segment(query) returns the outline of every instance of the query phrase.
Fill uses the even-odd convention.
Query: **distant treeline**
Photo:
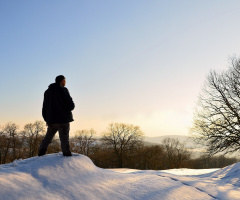
[[[191,158],[191,152],[189,152],[179,140],[171,138],[167,138],[163,140],[162,144],[156,145],[145,145],[143,141],[143,134],[138,126],[120,123],[113,123],[108,126],[107,130],[100,138],[96,138],[96,133],[93,129],[89,130],[80,130],[76,132],[74,136],[70,138],[71,151],[77,153],[90,157],[96,166],[103,168],[130,168],[146,170],[146,169],[159,170],[175,168],[193,168],[197,169],[212,168],[221,168],[239,161],[235,158],[228,158],[224,156],[212,156],[205,154],[195,159]],[[0,164],[12,162],[16,159],[24,159],[38,155],[38,148],[46,132],[44,122],[40,121],[36,121],[35,123],[30,123],[25,125],[23,130],[19,131],[18,126],[14,123],[9,123],[0,128]],[[59,137],[55,137],[49,147],[47,153],[57,153],[61,151]]]

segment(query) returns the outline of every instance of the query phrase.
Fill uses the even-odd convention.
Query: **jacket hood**
[[[62,87],[60,85],[56,83],[53,83],[49,85],[48,89],[53,90],[60,89]]]

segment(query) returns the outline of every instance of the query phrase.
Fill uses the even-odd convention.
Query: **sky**
[[[230,0],[171,0],[167,1],[159,0],[124,0],[120,1],[106,0],[68,0],[43,0],[39,1],[25,0],[0,0],[0,70],[1,78],[0,125],[4,126],[7,122],[13,122],[19,125],[19,129],[23,128],[25,124],[33,123],[37,120],[43,120],[41,114],[43,95],[49,84],[54,82],[56,76],[61,74],[66,77],[66,85],[76,106],[73,112],[74,120],[71,124],[71,132],[72,136],[77,130],[94,128],[98,135],[104,132],[110,123],[127,123],[139,126],[146,136],[152,137],[166,135],[187,135],[192,124],[194,108],[207,75],[212,70],[225,70],[229,65],[229,58],[235,55],[239,57],[240,31],[240,1]]]

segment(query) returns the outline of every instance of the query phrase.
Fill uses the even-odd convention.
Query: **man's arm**
[[[71,97],[67,88],[64,88],[64,100],[66,104],[67,109],[70,111],[72,111],[75,107],[75,105]]]
[[[44,92],[44,97],[42,109],[42,116],[44,119],[45,122],[46,120],[46,103],[45,98],[45,94]]]

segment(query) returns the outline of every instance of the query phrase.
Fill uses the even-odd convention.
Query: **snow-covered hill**
[[[129,171],[125,169],[123,174],[115,171],[103,169],[96,167],[88,157],[81,155],[75,154],[71,157],[63,157],[60,153],[48,155],[41,157],[35,157],[23,160],[19,160],[9,164],[4,165],[0,165],[0,200],[21,200],[25,199],[64,200],[112,200],[116,199],[125,200],[136,200],[138,199],[145,200],[149,199],[154,200],[176,200],[183,199],[187,200],[230,199],[239,199],[240,195],[240,163],[212,172],[208,174],[186,176],[188,169],[164,171],[143,171],[133,170]],[[185,174],[184,176],[176,175],[176,171],[181,174]]]
[[[147,142],[154,144],[162,144],[163,140],[167,138],[175,139],[179,140],[182,144],[184,144],[186,148],[198,148],[205,149],[206,147],[207,146],[201,145],[196,143],[192,137],[185,136],[181,135],[164,135],[166,136],[150,137],[144,137],[144,141]]]
[[[149,137],[145,137],[144,140],[145,141],[147,145],[151,145],[162,144],[163,140],[167,138],[176,139],[183,144],[184,144],[185,148],[189,150],[192,154],[192,158],[197,158],[201,156],[205,151],[206,153],[207,146],[202,144],[196,143],[196,140],[195,142],[194,138],[182,135],[163,135],[165,136]]]

